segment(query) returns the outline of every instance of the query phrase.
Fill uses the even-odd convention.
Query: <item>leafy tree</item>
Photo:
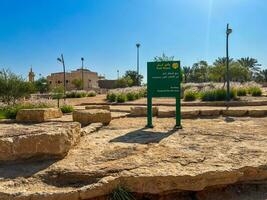
[[[143,76],[139,74],[135,71],[131,70],[129,70],[125,72],[124,78],[129,77],[131,78],[132,82],[132,84],[128,86],[140,86],[143,78]]]
[[[57,99],[57,103],[59,109],[60,106],[59,105],[59,100],[63,98],[64,98],[64,87],[62,86],[57,86],[55,87],[54,87],[52,91],[52,95],[53,99]]]
[[[195,82],[206,82],[208,79],[208,73],[209,67],[207,62],[202,60],[203,61],[200,61],[196,63],[194,63],[191,70],[190,77],[189,76],[190,81]]]
[[[187,83],[189,77],[191,72],[191,68],[188,66],[189,67],[185,66],[183,68],[184,82]]]
[[[173,61],[174,60],[174,56],[167,57],[169,56],[165,55],[165,53],[163,53],[162,56],[158,56],[154,57],[154,61],[157,62],[169,61]]]
[[[262,77],[263,75],[263,79],[266,83],[267,81],[267,69],[265,69],[261,71]]]
[[[46,78],[42,77],[40,78],[34,82],[34,86],[37,91],[41,93],[45,93],[49,91],[49,87],[48,80]]]
[[[26,97],[30,95],[30,93],[34,92],[34,87],[32,83],[30,82],[26,82],[22,77],[15,74],[8,70],[2,69],[0,72],[0,100],[4,102],[4,103],[11,104],[11,103],[15,104],[16,100],[20,99],[21,98]]]
[[[117,88],[123,88],[132,86],[133,82],[133,80],[128,76],[124,77],[123,77],[117,80],[116,79],[115,86]]]
[[[82,88],[82,86],[83,84],[81,79],[76,79],[72,80],[72,82],[73,86],[74,85],[77,90],[83,89]]]

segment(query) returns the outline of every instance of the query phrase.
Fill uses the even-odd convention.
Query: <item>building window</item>
[[[66,80],[67,85],[69,82],[69,80]]]
[[[49,81],[49,84],[52,84],[52,81]]]
[[[58,84],[60,84],[62,82],[58,80]]]

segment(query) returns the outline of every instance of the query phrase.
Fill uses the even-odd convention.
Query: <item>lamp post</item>
[[[84,91],[84,59],[85,58],[81,57],[82,65],[82,88]]]
[[[66,79],[65,64],[63,54],[61,54],[61,58],[57,58],[58,61],[62,63],[63,67],[63,71],[64,75],[63,74],[64,78],[64,102],[66,97],[65,95],[66,91]]]
[[[137,73],[139,76],[139,49],[141,45],[138,43],[136,44],[137,50]]]
[[[117,70],[117,79],[119,79],[119,70]]]
[[[229,36],[232,32],[232,30],[233,29],[229,28],[229,24],[227,24],[226,37],[226,70],[227,86],[227,101],[230,101],[230,81],[229,66],[229,53],[228,46]]]

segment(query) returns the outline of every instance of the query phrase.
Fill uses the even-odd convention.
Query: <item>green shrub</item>
[[[63,113],[69,113],[73,112],[74,108],[73,106],[69,105],[62,105],[60,108]]]
[[[96,92],[92,91],[87,93],[87,97],[92,97],[96,96]]]
[[[108,93],[107,96],[107,100],[111,102],[116,102],[117,98],[117,95],[114,93]]]
[[[127,96],[123,93],[119,93],[117,97],[117,101],[118,103],[122,103],[127,101]]]
[[[29,104],[17,104],[10,106],[6,106],[1,108],[0,111],[4,117],[4,118],[11,119],[15,119],[18,111],[21,109],[25,109],[42,108],[48,108],[52,106],[44,103],[37,104],[33,104],[27,103]]]
[[[227,100],[227,93],[226,89],[212,89],[214,90],[209,90],[201,92],[200,97],[202,101],[223,101]],[[237,93],[235,89],[231,89],[230,92],[230,99],[236,99],[237,95]]]
[[[241,88],[237,88],[237,96],[246,96],[247,95],[247,91],[246,88],[245,88],[239,87]]]
[[[119,186],[115,189],[114,189],[110,195],[109,200],[135,200],[134,196],[126,189],[124,187],[120,186]]]
[[[127,100],[130,101],[134,101],[134,100],[139,98],[138,93],[130,92],[129,92],[125,95],[127,96]],[[137,96],[136,97],[136,95],[137,95]]]
[[[262,91],[260,87],[256,86],[251,86],[253,87],[250,87],[247,89],[248,93],[252,95],[253,96],[261,96],[262,95]]]
[[[199,94],[195,91],[190,90],[186,90],[184,94],[184,101],[195,101],[197,99],[198,95]]]

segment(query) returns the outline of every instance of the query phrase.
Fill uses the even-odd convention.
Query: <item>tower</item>
[[[31,66],[30,71],[28,75],[29,82],[34,82],[34,79],[35,75],[33,71],[32,72],[32,68]]]

